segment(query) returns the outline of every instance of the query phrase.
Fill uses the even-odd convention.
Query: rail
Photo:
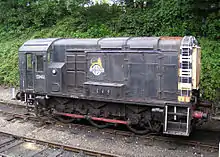
[[[47,149],[53,148],[53,152],[52,150],[49,156],[61,156],[66,153],[74,155],[75,153],[75,155],[80,153],[84,155],[91,156],[96,157],[94,156],[103,157],[119,157],[116,155],[104,152],[101,152],[93,150],[86,149],[84,148],[67,145],[60,144],[58,143],[41,140],[27,137],[23,136],[20,136],[5,132],[1,131],[0,132],[0,138],[4,137],[4,141],[3,139],[0,143],[0,156],[4,157],[8,157],[9,155],[5,153],[8,153],[10,150],[10,154],[13,154],[13,149],[14,150],[16,150],[15,147],[19,147],[19,149],[23,148],[24,150],[25,153],[26,149],[30,150],[30,144],[32,148],[35,147],[35,148],[31,150],[35,150],[30,152],[29,152],[27,156],[35,156],[45,152],[49,150]],[[42,148],[37,150],[36,147],[38,145],[43,146]],[[29,145],[29,147],[21,147],[21,145]],[[18,150],[21,152],[23,150]],[[14,151],[15,154],[17,152],[15,151]]]

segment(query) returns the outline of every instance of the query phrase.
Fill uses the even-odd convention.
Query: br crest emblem
[[[104,67],[103,69],[101,58],[96,59],[92,58],[94,59],[91,59],[91,65],[89,71],[93,73],[93,74],[97,76],[101,74],[102,73],[104,73]]]

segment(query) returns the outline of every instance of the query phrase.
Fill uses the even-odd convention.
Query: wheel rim
[[[147,121],[147,124],[140,126],[140,124],[131,125],[133,124],[127,124],[128,129],[136,134],[142,135],[145,134],[149,133],[151,130],[151,125],[149,121]]]
[[[70,123],[74,121],[76,119],[64,116],[57,116],[57,119],[62,122],[65,123]]]
[[[105,122],[95,121],[91,119],[89,119],[87,120],[91,123],[90,124],[100,129],[106,128],[110,126],[110,124]]]

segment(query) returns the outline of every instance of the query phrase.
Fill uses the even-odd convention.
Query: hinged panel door
[[[44,92],[42,93],[46,92],[46,66],[45,67],[46,63],[46,55],[44,54],[36,54],[35,57],[35,62],[34,66],[35,72],[35,77],[34,82],[35,92]]]
[[[178,56],[174,54],[170,53],[166,53],[168,54],[164,54],[164,57],[161,62],[162,70],[163,76],[162,74],[161,85],[161,89],[162,99],[169,100],[177,100],[178,86]]]
[[[128,97],[132,97],[132,99],[136,99],[136,101],[140,100],[142,99],[143,101],[144,96],[145,78],[145,66],[144,55],[142,54],[135,53],[131,53],[129,54],[128,55],[128,86],[127,93],[126,93]]]

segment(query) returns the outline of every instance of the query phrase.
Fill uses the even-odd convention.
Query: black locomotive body
[[[104,127],[111,123],[126,124],[128,128],[137,133],[146,133],[150,130],[159,131],[162,126],[164,134],[170,134],[188,136],[191,131],[193,120],[203,117],[203,113],[197,111],[198,107],[197,103],[199,87],[200,61],[200,49],[195,38],[191,36],[184,37],[132,37],[89,39],[36,39],[28,41],[22,45],[19,51],[20,87],[21,94],[24,94],[24,99],[28,104],[33,103],[39,113],[47,113],[59,116],[62,120],[71,121],[77,118],[86,118],[93,124],[99,127]]]

